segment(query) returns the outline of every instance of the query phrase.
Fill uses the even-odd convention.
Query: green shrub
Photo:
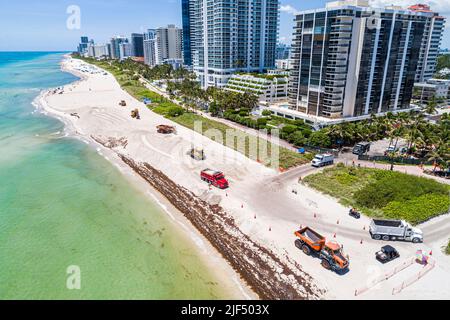
[[[247,110],[243,110],[239,111],[239,115],[242,117],[246,117],[249,116],[249,111]]]
[[[322,131],[318,131],[312,133],[309,138],[309,143],[311,146],[327,148],[331,146],[331,140],[329,136],[325,133]]]
[[[258,120],[257,118],[257,123],[259,128],[263,128],[267,125],[268,119],[266,118],[259,118]]]
[[[281,129],[281,133],[286,135],[287,136],[293,133],[299,129],[296,126],[292,125],[286,125]]]
[[[288,136],[288,141],[296,146],[304,146],[307,140],[301,131],[296,131],[294,132]]]
[[[342,163],[333,168],[327,168],[321,173],[308,176],[303,180],[309,186],[339,199],[340,203],[346,206],[356,207],[368,216],[391,219],[403,219],[415,224],[423,222],[431,218],[449,212],[450,202],[448,195],[449,187],[434,180],[424,178],[386,170],[347,167]]]
[[[449,241],[445,251],[447,255],[450,255],[450,239]]]
[[[448,196],[448,191],[445,185],[439,183],[434,180],[405,174],[397,172],[386,171],[378,173],[376,177],[377,181],[358,191],[355,195],[355,200],[358,205],[373,209],[382,208],[394,201],[401,202],[410,200],[428,193],[433,193]]]
[[[424,194],[424,195],[405,201],[395,201],[391,202],[385,207],[382,209],[387,218],[406,220],[414,224],[418,224],[431,218],[448,212],[450,204],[449,198],[447,195],[433,194]]]
[[[267,117],[271,116],[272,114],[273,113],[269,110],[263,110],[262,112],[262,116]]]
[[[182,107],[176,106],[172,106],[168,108],[167,115],[170,117],[177,117],[183,115],[185,111]]]

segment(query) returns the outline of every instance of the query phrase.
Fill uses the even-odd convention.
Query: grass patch
[[[450,239],[445,250],[445,253],[448,255],[450,255]]]
[[[245,139],[245,150],[241,150],[236,142],[232,148],[248,157],[255,152],[250,152],[250,140],[252,136],[242,131],[237,130],[222,123],[201,116],[191,112],[187,112],[175,117],[169,115],[170,111],[177,105],[160,95],[148,89],[139,81],[134,79],[135,75],[125,70],[121,70],[116,67],[110,65],[109,62],[81,59],[113,74],[123,89],[136,99],[141,101],[145,98],[151,99],[153,103],[149,108],[154,112],[164,116],[169,119],[179,124],[192,130],[195,128],[195,122],[202,121],[202,135],[207,131],[216,130],[221,133],[223,138],[221,142],[226,145],[225,139],[227,130],[233,130],[241,138]],[[308,154],[304,155],[294,152],[283,147],[275,146],[279,148],[279,166],[284,169],[287,169],[307,163],[311,161],[313,156]],[[271,152],[275,145],[260,137],[257,146],[258,150],[258,154],[265,154],[260,146],[267,146],[267,153],[270,157]],[[259,160],[265,165],[270,167],[273,164],[267,159],[252,159]]]
[[[250,158],[255,153],[250,151],[250,141],[256,141],[255,137],[244,132],[235,129],[225,124],[201,116],[191,112],[187,112],[177,117],[170,117],[168,114],[169,110],[169,106],[164,106],[160,105],[151,109],[160,114],[164,115],[169,119],[194,131],[196,122],[201,122],[202,134],[209,137],[213,140],[228,146],[226,141],[227,131],[235,132],[237,136],[234,144],[230,147]],[[279,167],[286,169],[307,163],[312,160],[312,155],[302,155],[282,147],[275,146],[279,148]],[[267,146],[267,153],[269,160],[262,157],[259,159],[251,159],[256,161],[259,160],[267,166],[271,166],[270,156],[275,145],[262,138],[258,138],[258,148],[262,145]],[[239,148],[239,144],[237,143],[237,139],[242,139],[245,141],[245,145],[244,149]],[[220,133],[220,140],[216,136],[210,134],[215,132]],[[260,148],[258,154],[262,153]]]
[[[431,179],[409,175],[403,173],[377,169],[345,167],[341,164],[333,168],[326,169],[321,173],[309,176],[304,179],[305,183],[313,188],[337,198],[343,205],[355,207],[368,216],[391,219],[403,219],[415,225],[434,217],[448,212],[450,204],[449,193],[450,187]]]

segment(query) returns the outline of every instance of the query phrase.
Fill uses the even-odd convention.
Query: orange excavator
[[[295,234],[298,238],[295,242],[296,247],[302,250],[307,255],[313,255],[321,259],[321,263],[324,268],[337,272],[348,270],[349,266],[349,257],[344,255],[342,248],[337,242],[327,242],[325,237],[324,237],[309,227],[305,227],[300,230],[295,232]]]

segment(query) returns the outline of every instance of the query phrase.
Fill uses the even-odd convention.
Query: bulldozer
[[[194,160],[201,161],[205,160],[206,158],[205,154],[204,149],[200,148],[192,148],[189,153],[190,155]]]
[[[140,120],[140,117],[139,110],[137,109],[133,110],[132,109],[131,116],[134,119]]]
[[[161,134],[171,134],[176,133],[176,128],[172,126],[164,125],[160,125],[158,126],[157,127],[157,132]]]

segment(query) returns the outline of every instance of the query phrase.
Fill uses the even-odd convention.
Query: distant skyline
[[[174,24],[181,27],[181,0],[77,0],[76,2],[64,0],[42,0],[38,1],[26,0],[3,2],[0,12],[0,51],[75,51],[81,36],[85,35],[99,43],[108,42],[113,35],[123,35],[128,37],[135,32],[143,32],[147,29]],[[328,1],[322,0],[303,1],[299,0],[281,0],[281,7],[280,42],[291,43],[295,12],[302,10],[324,7]],[[450,18],[450,0],[372,0],[371,2],[375,7],[394,4],[405,6],[422,2],[428,4],[442,15]],[[66,11],[68,7],[75,4],[81,9],[81,28],[77,30],[69,30],[66,23],[69,16]],[[450,48],[450,22],[448,20],[442,43],[442,48]]]

